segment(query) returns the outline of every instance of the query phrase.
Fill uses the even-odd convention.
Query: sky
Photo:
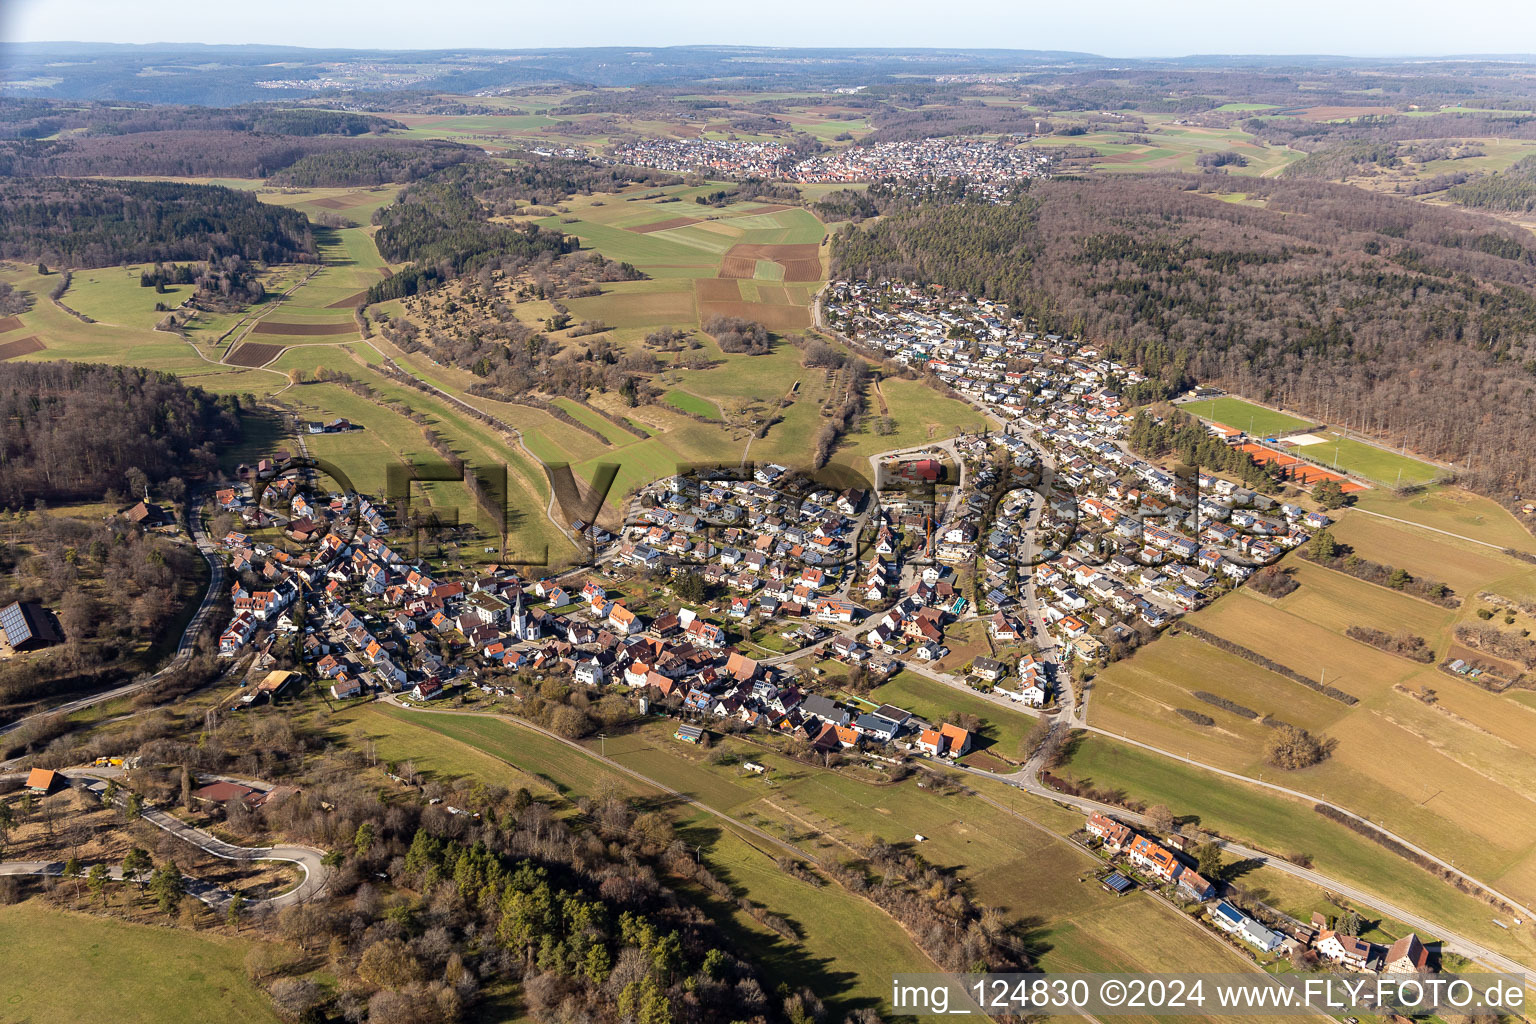
[[[775,0],[770,4],[690,0],[589,0],[571,4],[532,0],[267,0],[162,7],[121,0],[0,0],[0,41],[40,41],[256,43],[302,46],[399,49],[736,44],[788,46],[947,47],[1077,50],[1115,57],[1181,56],[1191,54],[1321,54],[1380,56],[1536,52],[1536,2],[1524,0],[1289,0],[1283,4],[1253,0],[921,0]]]

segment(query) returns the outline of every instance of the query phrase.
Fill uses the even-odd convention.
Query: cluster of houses
[[[900,181],[968,181],[983,186],[1012,185],[1022,181],[1048,176],[1054,160],[1050,153],[1010,140],[983,138],[947,137],[912,139],[855,146],[807,158],[788,170],[791,180],[808,183],[831,183],[891,180]],[[1006,193],[999,189],[990,198],[1001,199]]]
[[[735,140],[651,138],[627,142],[615,148],[609,156],[615,163],[681,173],[707,173],[712,176],[734,180],[744,178],[780,178],[787,167],[793,165],[793,152],[789,147],[778,143]]]
[[[375,509],[364,496],[315,496],[300,485],[266,488],[260,509],[250,509],[243,485],[221,493],[219,501],[256,519],[293,515],[318,524],[318,539],[298,554],[233,530],[222,539],[233,574],[233,617],[220,638],[220,652],[231,657],[263,635],[263,655],[286,637],[301,643],[305,661],[339,700],[372,692],[406,692],[420,701],[438,698],[459,681],[496,689],[482,669],[495,668],[569,674],[579,684],[596,687],[614,684],[699,716],[795,736],[820,753],[895,743],[936,756],[960,756],[971,748],[971,734],[953,725],[933,725],[888,705],[864,712],[803,691],[794,679],[734,649],[723,625],[687,606],[646,618],[596,581],[525,580],[509,569],[494,567],[474,579],[441,581],[427,563],[404,558],[373,530],[359,527]],[[829,656],[868,665],[877,676],[893,669],[852,635],[841,635],[828,644]],[[287,684],[289,673],[273,671],[250,695],[253,702]],[[857,508],[859,496],[846,494],[816,506]],[[847,621],[824,609],[830,598],[817,598],[813,608],[830,621]],[[294,607],[302,600],[307,616],[299,622]]]
[[[920,138],[848,147],[798,160],[790,147],[775,142],[705,139],[642,139],[618,145],[608,156],[612,162],[682,173],[700,172],[719,177],[772,179],[805,183],[896,181],[901,182],[965,182],[975,184],[982,197],[1000,200],[1010,194],[1008,187],[1026,180],[1048,176],[1054,159],[1051,153],[1026,146],[1018,139],[956,137]]]
[[[804,617],[827,623],[851,623],[856,607],[846,599],[849,563],[856,557],[862,510],[868,502],[864,490],[807,488],[799,493],[789,488],[799,479],[781,465],[758,466],[751,479],[718,480],[681,475],[660,480],[641,493],[639,513],[624,527],[617,554],[619,561],[645,569],[690,564],[709,583],[726,587],[734,595],[727,610],[732,618]]]
[[[1430,969],[1428,950],[1412,931],[1387,947],[1338,931],[1321,915],[1314,913],[1310,925],[1293,922],[1283,931],[1269,927],[1224,900],[1217,900],[1208,917],[1216,928],[1250,945],[1262,953],[1271,953],[1289,942],[1302,949],[1310,948],[1319,960],[1352,971],[1374,971],[1398,974],[1420,974]],[[1202,903],[1215,898],[1216,887],[1181,861],[1172,849],[1104,814],[1093,811],[1087,819],[1085,830],[1100,841],[1104,850],[1112,855],[1119,855],[1145,875],[1163,883],[1176,886],[1179,891]],[[1183,836],[1174,839],[1182,845]]]
[[[1181,891],[1197,901],[1203,902],[1215,897],[1215,886],[1181,861],[1175,853],[1151,838],[1138,832],[1106,815],[1094,811],[1089,817],[1085,826],[1087,832],[1100,840],[1104,849],[1111,854],[1120,854],[1147,875],[1163,883],[1174,885]]]
[[[954,444],[960,457],[990,466],[1009,461],[1024,484],[1043,484],[1050,464],[1050,486],[1017,486],[1005,496],[999,515],[986,516],[985,478],[936,527],[938,560],[959,563],[977,560],[988,607],[1002,612],[992,620],[993,639],[1002,641],[1019,628],[1014,613],[1021,583],[1032,582],[1046,626],[1083,661],[1099,658],[1105,642],[1129,640],[1132,629],[1160,629],[1178,615],[1201,606],[1330,523],[1328,516],[1271,498],[1201,470],[1197,479],[1183,479],[1131,451],[1126,442],[1133,416],[1124,390],[1146,379],[1139,370],[1116,362],[1083,340],[1025,330],[1003,304],[901,283],[838,280],[830,285],[823,309],[829,323],[848,338],[893,360],[928,372],[1005,424],[1003,430],[961,437]],[[1038,517],[1031,537],[1024,529],[1033,512]]]
[[[907,505],[902,497],[875,502],[863,488],[836,490],[818,487],[777,464],[757,467],[747,478],[671,477],[658,481],[641,493],[639,508],[622,532],[615,553],[619,561],[641,568],[696,574],[727,593],[721,604],[728,621],[784,623],[783,637],[802,645],[825,640],[828,631],[859,621],[858,627],[833,637],[830,653],[848,663],[881,662],[899,656],[930,662],[948,655],[944,629],[969,610],[955,567],[937,562],[904,565],[908,555],[948,543],[933,527],[932,509]],[[1041,705],[1047,681],[1042,666],[1028,663],[1034,704]]]

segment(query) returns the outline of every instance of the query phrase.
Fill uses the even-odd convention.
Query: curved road
[[[1216,837],[1215,841],[1224,849],[1243,858],[1268,866],[1379,911],[1416,929],[1439,938],[1443,949],[1480,961],[1501,971],[1525,975],[1528,967],[1482,944],[1450,931],[1443,926],[1359,888],[1241,843]],[[1061,793],[1047,787],[1039,781],[1044,744],[1021,770],[1007,776],[959,765],[955,766],[969,774],[994,780],[1085,813],[1096,811],[1150,829],[1151,825],[1144,815],[1113,805]],[[1089,726],[1089,730],[1168,756],[1176,756]],[[1223,772],[1241,781],[1257,783],[1247,777]],[[1270,787],[1285,792],[1283,787]]]
[[[193,497],[188,500],[188,525],[193,541],[210,568],[209,582],[198,608],[183,631],[175,654],[169,662],[155,673],[122,686],[61,704],[35,713],[0,727],[0,736],[12,732],[31,722],[61,714],[67,714],[121,697],[133,694],[152,686],[190,659],[203,628],[208,621],[224,587],[226,572],[222,559],[218,557],[216,545],[207,537],[197,512],[199,498]],[[0,763],[0,770],[10,767],[23,759],[19,757]]]
[[[144,820],[213,856],[232,861],[278,861],[296,864],[305,876],[296,888],[267,900],[253,901],[277,910],[310,900],[323,894],[329,885],[330,869],[323,864],[324,851],[304,846],[290,845],[251,848],[234,845],[190,825],[162,810],[146,806],[141,812]],[[93,770],[83,770],[78,773],[68,773],[73,785],[100,796],[106,788],[107,781]],[[212,906],[221,907],[227,903],[231,893],[215,890],[206,897],[198,895]]]

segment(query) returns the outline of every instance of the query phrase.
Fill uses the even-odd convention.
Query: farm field
[[[1493,925],[1489,905],[1456,890],[1344,827],[1321,817],[1301,802],[1263,794],[1246,786],[1098,736],[1086,736],[1076,742],[1065,775],[1098,787],[1120,789],[1132,800],[1168,806],[1178,819],[1221,834],[1232,836],[1284,855],[1309,855],[1317,871],[1352,883],[1520,960],[1536,956],[1536,932],[1529,922],[1506,929]]]
[[[1536,538],[1527,527],[1494,501],[1454,486],[1434,485],[1416,493],[1400,497],[1385,490],[1370,490],[1357,495],[1356,507],[1480,541],[1498,547],[1508,547],[1536,553]]]
[[[1288,148],[1266,146],[1256,141],[1252,135],[1235,128],[1173,124],[1175,116],[1137,113],[1145,119],[1149,130],[1095,131],[1075,136],[1047,136],[1033,139],[1030,144],[1042,147],[1061,146],[1081,146],[1092,150],[1098,155],[1087,162],[1097,172],[1150,171],[1197,171],[1196,158],[1204,153],[1232,152],[1242,157],[1245,164],[1230,166],[1233,174],[1273,176],[1304,155]]]
[[[249,943],[207,933],[196,933],[50,909],[37,900],[0,908],[0,942],[6,949],[29,951],[7,966],[0,1005],[7,1020],[25,1021],[66,1020],[80,1024],[155,1024],[168,1019],[181,1020],[272,1022],[279,1020],[265,995],[247,979],[243,961]]]
[[[719,419],[721,415],[719,408],[712,402],[678,389],[674,389],[667,392],[664,396],[666,402],[685,412],[713,419]]]
[[[714,908],[716,918],[739,935],[768,949],[763,961],[784,980],[816,987],[828,998],[847,988],[853,1005],[868,1004],[886,994],[890,970],[932,970],[932,962],[879,909],[832,884],[809,892],[806,885],[779,869],[772,856],[757,847],[761,840],[744,838],[710,814],[681,806],[675,814],[680,833],[702,846],[712,870],[750,898],[798,925],[806,962],[794,948],[778,942],[740,911]],[[573,799],[612,786],[636,796],[654,795],[656,791],[563,745],[506,722],[487,717],[433,715],[369,706],[355,711],[355,728],[378,743],[382,757],[407,758],[441,776],[470,775],[510,786],[533,784],[531,788],[555,790]]]
[[[1074,953],[1073,925],[1098,916],[1105,920],[1092,930],[1111,960],[1140,957],[1130,933],[1142,934],[1142,926],[1163,930],[1170,954],[1202,969],[1237,970],[1241,966],[1195,929],[1186,932],[1169,911],[1150,902],[1137,910],[1139,897],[1121,901],[1103,891],[1090,877],[1085,883],[1076,880],[1094,861],[1058,838],[1055,808],[1012,791],[993,802],[972,799],[962,802],[927,793],[910,782],[880,786],[799,764],[751,744],[726,739],[716,746],[770,766],[764,778],[743,775],[739,768],[705,763],[701,754],[670,739],[670,725],[661,721],[606,745],[608,755],[682,791],[698,794],[714,791],[721,781],[730,784],[731,813],[773,831],[780,829],[801,847],[810,842],[825,855],[843,859],[874,835],[896,844],[909,841],[914,830],[927,837],[921,846],[925,860],[960,871],[981,901],[1030,926],[1030,941],[1040,943],[1047,965],[1054,949],[1065,964]],[[1017,881],[1026,864],[1035,884],[1022,888]],[[718,777],[716,782],[700,782],[702,772]],[[1037,810],[1046,824],[1033,821]]]
[[[900,843],[916,828],[933,837],[923,848],[927,859],[956,866],[972,877],[978,898],[1012,916],[1038,923],[1031,937],[1056,970],[1087,964],[1092,954],[1120,963],[1129,955],[1149,969],[1170,969],[1159,956],[1210,969],[1238,969],[1241,963],[1197,930],[1171,922],[1168,911],[1139,896],[1121,901],[1076,878],[1091,861],[1052,834],[1058,814],[1048,803],[1038,806],[1049,827],[1031,825],[984,801],[967,802],[962,820],[953,801],[931,796],[911,785],[877,786],[799,764],[733,739],[720,748],[770,765],[767,777],[746,776],[734,763],[706,763],[704,752],[669,739],[672,725],[662,720],[588,746],[648,776],[803,845],[808,827],[818,848],[840,857],[873,834]],[[760,841],[739,835],[706,813],[681,808],[679,826],[685,836],[700,836],[712,867],[775,913],[791,908],[807,952],[862,999],[880,998],[893,963],[920,969],[927,959],[880,912],[835,886],[825,886],[811,899],[758,848]],[[336,728],[377,741],[382,756],[413,759],[418,768],[450,773],[508,763],[573,797],[613,779],[623,790],[644,793],[645,786],[517,726],[491,718],[420,714],[374,706],[349,711]],[[1132,935],[1146,936],[1164,930],[1163,954],[1138,953]],[[1027,862],[1035,878],[1059,879],[1058,883],[1019,889],[1016,872]],[[768,962],[781,970],[783,949]]]
[[[1104,670],[1097,679],[1089,719],[1094,725],[1215,766],[1272,781],[1331,800],[1414,840],[1519,899],[1536,897],[1536,801],[1536,721],[1531,706],[1415,661],[1376,649],[1343,635],[1350,625],[1424,637],[1439,661],[1450,656],[1453,626],[1470,619],[1484,589],[1522,601],[1536,595],[1536,569],[1495,550],[1348,510],[1331,530],[1362,557],[1443,580],[1465,599],[1461,608],[1447,609],[1289,556],[1283,564],[1301,586],[1277,601],[1244,589],[1191,616],[1190,622],[1360,699],[1353,708],[1187,635],[1167,635]],[[1270,732],[1263,724],[1193,696],[1198,690],[1334,740],[1334,751],[1319,766],[1281,773],[1261,759]],[[1188,718],[1181,710],[1207,716],[1209,724]]]

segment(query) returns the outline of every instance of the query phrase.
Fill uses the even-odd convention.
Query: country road
[[[188,526],[193,541],[209,566],[210,572],[208,584],[197,609],[187,624],[178,642],[176,653],[166,665],[151,675],[112,689],[63,703],[32,714],[0,727],[0,736],[12,732],[31,722],[56,715],[67,714],[139,692],[154,685],[191,658],[201,633],[224,590],[226,569],[214,543],[206,534],[197,511],[200,500],[196,497],[188,497]],[[18,757],[0,763],[0,772],[12,767],[24,758]]]
[[[224,841],[201,829],[195,828],[159,808],[146,807],[141,811],[143,820],[217,858],[243,862],[278,861],[296,864],[303,872],[304,878],[296,888],[261,902],[275,910],[311,900],[323,894],[329,886],[330,869],[323,864],[324,851],[299,845],[281,845],[269,847],[243,847]],[[83,769],[76,772],[67,772],[73,785],[99,796],[106,790],[106,777],[92,769]],[[217,903],[206,899],[211,906],[220,907],[227,903],[230,894],[224,893]]]
[[[303,880],[292,890],[267,899],[249,901],[277,910],[313,899],[325,893],[329,884],[330,870],[323,862],[325,851],[300,845],[282,845],[267,847],[243,847],[224,841],[157,808],[146,807],[140,812],[143,820],[212,855],[227,860],[245,862],[278,861],[296,864],[304,874]],[[124,774],[122,769],[73,768],[61,771],[75,787],[103,798],[109,780]],[[218,910],[226,906],[232,893],[185,875],[189,893]],[[0,862],[0,874],[62,874],[62,863],[31,861]],[[269,788],[267,784],[228,779],[258,788]],[[120,868],[114,877],[120,879]]]
[[[1442,949],[1474,959],[1502,971],[1524,975],[1533,969],[1487,947],[1448,930],[1439,924],[1347,883],[1239,843],[1217,838],[1217,842],[1223,849],[1245,859],[1265,865],[1371,908],[1440,940]],[[968,773],[1003,782],[1032,794],[1086,812],[1098,811],[1128,823],[1151,827],[1145,816],[1120,807],[1060,793],[1038,782],[1038,760],[1032,759],[1030,766],[1012,776],[1002,776],[977,769],[965,769]]]

